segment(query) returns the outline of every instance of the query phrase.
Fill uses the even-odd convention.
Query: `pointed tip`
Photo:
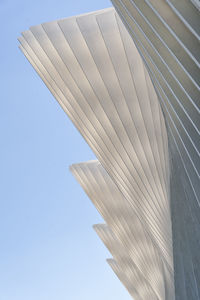
[[[101,223],[99,224],[95,224],[92,226],[95,231],[99,230],[103,228],[103,229],[106,228],[107,228],[107,224],[105,223]]]
[[[81,168],[82,168],[88,165],[95,164],[100,164],[100,163],[97,159],[95,160],[91,160],[83,162],[75,163],[74,163],[69,166],[69,170],[73,173],[73,172],[76,167]]]
[[[71,173],[73,173],[74,169],[74,164],[70,165],[69,164],[68,168]]]
[[[110,263],[108,264],[115,262],[114,258],[108,258],[106,259],[107,263]]]
[[[106,261],[113,270],[115,270],[117,266],[117,263],[115,259],[113,258],[109,258],[107,259],[106,260]]]

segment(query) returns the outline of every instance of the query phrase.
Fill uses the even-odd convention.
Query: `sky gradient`
[[[130,296],[104,259],[112,257],[92,228],[92,224],[104,222],[97,211],[69,171],[69,165],[96,158],[93,153],[41,80],[19,49],[17,38],[21,32],[32,26],[45,22],[80,14],[111,6],[110,2],[105,0],[90,1],[38,0],[33,1],[27,0],[0,0],[1,44],[0,52],[1,60],[1,99],[0,122],[1,137],[0,158],[0,180],[1,184],[0,195],[0,300],[120,300],[131,300]]]

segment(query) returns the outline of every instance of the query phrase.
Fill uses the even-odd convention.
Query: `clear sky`
[[[54,0],[0,0],[1,44],[0,50],[1,94],[0,125],[1,136],[0,157],[0,300],[127,300],[131,299],[128,293],[107,264],[105,259],[111,256],[93,230],[92,225],[103,221],[93,205],[70,173],[68,166],[73,163],[94,159],[94,155],[46,87],[18,48],[17,38],[21,32],[33,25],[112,6],[108,0],[78,0],[74,1]]]

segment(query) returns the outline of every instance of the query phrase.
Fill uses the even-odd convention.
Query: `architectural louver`
[[[181,43],[187,42],[193,52],[186,51],[181,64],[172,52],[177,51],[175,34],[165,36],[164,30],[166,23],[159,29],[166,40],[163,47],[163,58],[158,55],[165,67],[159,68],[145,52],[150,49],[146,43],[140,47],[139,34],[135,42],[143,57],[141,57],[130,35],[113,8],[79,16],[61,20],[32,27],[19,38],[20,48],[87,142],[99,160],[71,166],[72,172],[104,218],[106,224],[94,227],[112,254],[114,259],[107,261],[135,299],[145,299],[174,300],[174,271],[173,260],[180,249],[181,239],[188,235],[189,231],[182,231],[172,249],[172,229],[176,231],[185,221],[183,213],[179,221],[172,227],[173,218],[177,219],[175,209],[179,209],[182,194],[192,199],[187,214],[191,213],[194,221],[199,226],[198,220],[199,212],[197,191],[198,149],[197,89],[198,91],[197,64],[198,57],[194,45],[181,35],[180,21],[172,24],[180,34]],[[131,14],[132,10],[126,7],[127,1],[114,1],[130,33],[131,29],[123,14],[126,10],[129,21],[133,19]],[[182,186],[176,173],[181,171],[186,184]],[[173,49],[168,49],[165,43],[172,43],[171,35],[176,43]],[[195,227],[193,238],[195,245],[199,227]],[[176,191],[180,192],[177,197],[176,204],[172,206]],[[191,40],[196,43],[196,34],[191,34]],[[196,295],[198,287],[194,287],[193,281],[193,295]],[[176,269],[180,259],[178,256],[175,262]],[[170,186],[170,178],[173,174],[174,181]],[[173,63],[170,62],[169,53],[174,59]],[[175,167],[170,169],[170,159]],[[159,5],[161,12],[166,6]],[[169,70],[164,80],[165,69]],[[156,92],[150,78],[149,73],[152,77]],[[188,241],[186,251],[190,253]],[[174,103],[168,95],[173,95]],[[162,80],[154,79],[159,75]],[[198,271],[194,270],[194,279]],[[167,122],[166,128],[163,111]],[[179,277],[183,280],[183,272]],[[145,58],[145,64],[141,58]],[[192,118],[194,112],[196,118]],[[102,188],[104,193],[102,198]]]

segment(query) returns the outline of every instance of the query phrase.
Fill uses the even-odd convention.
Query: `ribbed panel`
[[[123,269],[121,269],[117,262],[113,259],[107,259],[107,261],[110,266],[115,273],[119,279],[124,285],[127,289],[132,297],[136,300],[142,300],[141,296],[138,293],[136,289],[138,287],[137,284],[135,289],[132,283],[132,278],[129,277],[131,276],[126,275]],[[139,280],[136,275],[134,279],[137,282],[139,282]]]
[[[199,42],[200,24],[199,1],[192,1],[186,0],[180,1],[148,0],[144,1],[134,0],[114,0],[112,1],[135,42],[147,66],[160,100],[167,123],[172,165],[171,172],[171,202],[173,237],[174,264],[175,268],[176,299],[200,299],[200,256],[199,252],[200,240],[200,182],[199,178],[200,170],[200,116],[199,112],[200,104],[200,89],[199,85],[200,77],[200,46]]]
[[[121,244],[117,240],[112,232],[107,226],[103,224],[95,225],[95,229],[97,233],[111,253],[116,261],[122,273],[122,280],[126,281],[125,285],[130,293],[134,299],[153,299],[151,300],[164,299],[159,297],[158,297],[152,288],[148,283],[144,277],[137,268],[124,251],[124,248],[121,248]],[[153,271],[152,276],[153,278]]]
[[[192,178],[192,185],[195,190],[198,203],[200,196],[199,182],[200,164],[199,154],[200,144],[199,132],[200,126],[199,110],[200,104],[200,96],[199,87],[200,73],[199,68],[200,50],[199,41],[180,20],[175,14],[173,10],[163,1],[148,1],[115,1],[117,8],[120,12],[124,21],[129,29],[131,35],[134,39],[152,74],[152,78],[160,96],[162,105],[169,127],[172,132],[189,178]],[[195,47],[196,51],[191,52],[190,49]],[[168,24],[167,19],[173,20]],[[177,23],[179,25],[175,31]],[[185,40],[188,41],[186,46]]]
[[[171,221],[169,215],[169,171],[167,138],[164,121],[152,83],[132,40],[116,15],[114,9],[105,12],[67,19],[32,27],[30,31],[26,31],[20,39],[22,50],[41,76],[93,150],[107,171],[114,180],[123,194],[133,207],[136,214],[142,221],[145,229],[159,249],[172,271]]]
[[[131,205],[124,197],[99,162],[95,161],[90,162],[73,165],[70,169],[85,191],[101,214],[111,230],[121,248],[116,247],[115,251],[122,249],[121,258],[122,260],[126,260],[130,269],[134,270],[136,268],[154,292],[158,297],[158,299],[173,299],[173,275],[169,270],[168,266],[164,263],[163,258],[159,253],[156,247],[145,231],[141,223],[135,214]],[[170,294],[169,298],[164,296]],[[96,231],[100,226],[95,227]],[[114,256],[113,252],[108,247],[112,254]],[[122,267],[123,262],[119,263]],[[164,264],[166,268],[162,268]]]

